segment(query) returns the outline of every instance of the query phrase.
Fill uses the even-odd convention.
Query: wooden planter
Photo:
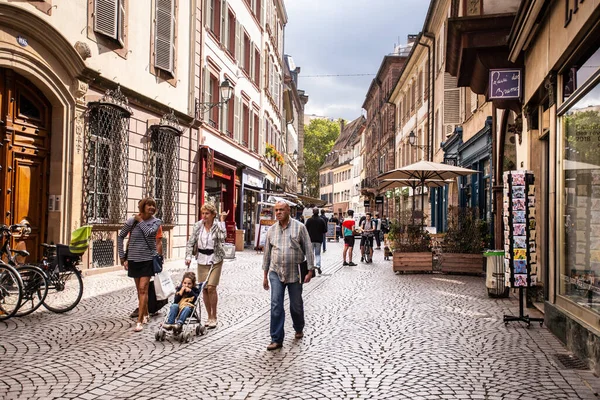
[[[444,273],[455,273],[478,274],[483,274],[484,258],[482,254],[449,253],[443,253],[441,256],[441,271]]]
[[[406,272],[432,272],[433,268],[433,258],[431,252],[403,252],[395,251],[393,254],[393,271],[405,273]]]

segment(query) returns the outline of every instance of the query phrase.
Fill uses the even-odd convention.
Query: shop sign
[[[214,155],[211,149],[207,148],[206,163],[206,177],[209,178],[213,178],[214,164]]]
[[[234,221],[226,221],[226,236],[225,243],[234,244],[235,244],[236,225]]]
[[[444,156],[444,158],[443,163],[447,165],[454,166],[458,166],[458,157],[456,156]]]
[[[522,90],[522,69],[491,69],[489,72],[489,81],[490,83],[488,100],[498,99],[520,99]]]
[[[263,178],[255,175],[250,174],[244,171],[243,172],[243,176],[244,184],[247,185],[259,188],[263,188]]]
[[[364,200],[364,207],[370,207],[370,200]]]
[[[383,204],[384,202],[384,197],[382,196],[376,196],[375,199],[375,204]]]

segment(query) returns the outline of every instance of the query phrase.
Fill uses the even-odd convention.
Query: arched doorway
[[[28,237],[16,236],[13,246],[17,248],[25,248],[31,253],[30,262],[39,259],[40,247],[46,236],[48,193],[48,158],[50,151],[51,106],[48,100],[29,80],[9,69],[0,68],[0,114],[2,118],[0,125],[0,138],[2,145],[0,149],[0,181],[2,185],[0,196],[0,215],[4,224],[8,225],[27,220],[33,229]]]

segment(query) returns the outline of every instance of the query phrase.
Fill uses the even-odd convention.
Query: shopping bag
[[[163,268],[163,271],[155,275],[154,280],[154,284],[156,295],[157,300],[164,300],[175,293],[175,286],[167,270]]]
[[[149,314],[155,314],[161,309],[168,303],[168,299],[160,300],[156,299],[156,294],[154,284],[150,284],[149,286],[148,293],[148,310]],[[140,309],[136,309],[136,311],[138,310]]]

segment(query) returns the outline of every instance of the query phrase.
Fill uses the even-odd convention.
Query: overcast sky
[[[285,53],[291,56],[297,66],[302,67],[299,79],[299,89],[304,90],[309,97],[305,113],[337,118],[342,117],[349,120],[353,120],[361,115],[361,108],[370,84],[374,76],[309,78],[313,75],[376,74],[384,56],[392,52],[396,43],[405,44],[408,34],[415,34],[421,31],[429,3],[427,0],[284,0],[289,19],[285,31]]]

